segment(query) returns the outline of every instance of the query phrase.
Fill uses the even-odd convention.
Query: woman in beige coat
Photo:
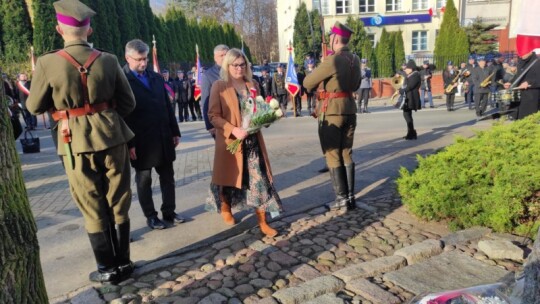
[[[220,211],[226,224],[235,225],[235,220],[231,212],[231,207],[236,206],[240,208],[254,208],[257,216],[261,230],[266,235],[272,237],[277,235],[277,231],[271,228],[266,222],[266,212],[277,213],[282,211],[280,199],[274,187],[271,170],[263,138],[261,132],[250,135],[242,127],[241,104],[247,101],[250,97],[254,99],[258,92],[258,87],[252,80],[252,75],[247,58],[239,49],[231,49],[227,53],[221,66],[220,79],[212,85],[210,96],[208,116],[216,131],[214,166],[210,193],[206,206],[207,210]],[[243,139],[241,146],[235,154],[231,154],[226,148],[228,144],[232,143],[235,139]]]

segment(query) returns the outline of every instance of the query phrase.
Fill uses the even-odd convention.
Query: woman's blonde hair
[[[231,48],[226,54],[224,58],[221,66],[220,75],[221,79],[226,80],[224,81],[229,81],[229,66],[237,59],[241,57],[245,60],[246,65],[245,70],[244,81],[248,82],[252,82],[252,76],[251,65],[249,61],[245,55],[242,51],[236,48]]]

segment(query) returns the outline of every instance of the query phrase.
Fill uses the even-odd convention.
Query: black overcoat
[[[126,64],[123,68],[136,100],[136,105],[135,110],[128,115],[125,120],[131,130],[135,133],[135,137],[128,143],[129,148],[135,147],[137,158],[136,160],[131,160],[131,164],[135,169],[142,170],[166,164],[175,160],[176,154],[173,139],[174,136],[181,136],[179,128],[175,118],[171,104],[168,100],[167,92],[164,86],[164,80],[160,75],[149,70],[146,71],[150,86],[148,89],[139,79],[137,79]]]
[[[404,83],[405,87],[405,93],[406,99],[404,109],[416,110],[421,109],[419,90],[421,85],[421,79],[419,71],[413,71],[411,74],[407,75]]]
[[[520,80],[516,86],[519,86],[522,82],[527,81],[529,85],[528,89],[524,90],[521,90],[521,97],[518,109],[517,118],[520,119],[540,111],[540,59],[535,61],[537,57],[535,53],[534,53],[525,60],[519,59],[516,78],[520,76],[525,69],[530,65],[533,65]]]

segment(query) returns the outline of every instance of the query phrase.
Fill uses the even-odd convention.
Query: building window
[[[444,0],[437,0],[436,3],[436,8],[439,9],[446,6],[446,2],[448,1]]]
[[[375,12],[375,0],[359,0],[359,12],[362,13],[370,13]]]
[[[322,15],[329,15],[329,5],[328,0],[313,0],[312,5],[313,3],[313,9],[319,10],[320,6],[322,9]]]
[[[373,34],[367,34],[367,38],[370,42],[372,47],[375,47],[375,35]]]
[[[413,0],[413,10],[427,10],[428,8],[428,0]]]
[[[351,12],[350,1],[351,0],[336,0],[336,14],[348,14]]]
[[[427,31],[413,31],[412,34],[412,51],[425,51],[428,49],[427,46]]]
[[[401,11],[402,9],[402,0],[386,0],[386,11]]]

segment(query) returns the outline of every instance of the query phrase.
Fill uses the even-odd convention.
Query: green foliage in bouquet
[[[425,158],[418,156],[418,166],[412,173],[402,166],[397,183],[398,189],[403,201],[415,215],[427,220],[448,220],[452,229],[459,229],[474,226],[487,226],[498,232],[510,232],[531,237],[540,225],[537,220],[540,213],[540,114],[535,114],[514,123],[497,122],[490,130],[478,132],[476,137],[468,139],[458,137],[455,143],[438,153]]]

